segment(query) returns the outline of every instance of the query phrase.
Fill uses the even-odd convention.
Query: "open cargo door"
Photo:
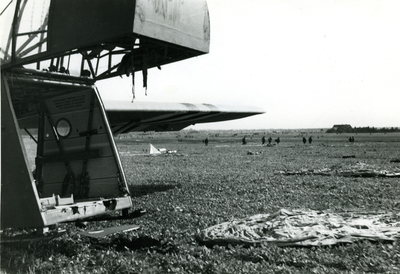
[[[119,165],[118,154],[113,146],[112,138],[107,134],[107,124],[96,91],[92,88],[84,90],[50,98],[40,102],[40,122],[44,125],[39,129],[38,140],[40,145],[36,159],[36,179],[39,183],[39,192],[45,197],[50,196],[55,193],[63,197],[73,195],[76,200],[80,200],[104,197],[117,197],[122,194],[128,194],[122,170]]]
[[[70,83],[54,77],[46,78],[42,75],[28,73],[25,69],[10,75],[4,75],[2,83],[2,95],[6,95],[3,99],[10,98],[3,90],[11,90],[14,95],[13,100],[2,100],[2,146],[9,149],[11,144],[20,141],[11,149],[21,148],[20,153],[9,156],[2,152],[2,168],[7,167],[7,171],[2,173],[2,226],[8,227],[21,226],[40,226],[40,220],[33,222],[31,216],[24,218],[20,214],[25,209],[24,203],[29,203],[30,210],[40,212],[43,227],[56,223],[81,219],[103,213],[109,210],[128,209],[133,206],[117,149],[108,123],[103,104],[95,87],[89,84]],[[37,145],[34,172],[28,162],[16,117],[27,115],[37,119],[37,128],[32,130],[37,132]],[[30,94],[30,101],[23,100],[23,93]],[[7,157],[21,157],[15,161],[8,161]],[[9,206],[18,201],[17,206]],[[17,180],[15,176],[24,177]],[[16,107],[16,115],[12,113]],[[31,184],[25,184],[29,180]],[[25,197],[21,203],[21,197]]]

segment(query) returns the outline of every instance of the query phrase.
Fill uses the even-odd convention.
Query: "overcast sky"
[[[259,129],[282,128],[328,128],[336,124],[350,124],[354,127],[369,126],[382,127],[393,126],[400,127],[400,0],[343,0],[248,0],[208,0],[211,29],[211,45],[209,54],[164,66],[161,71],[157,69],[149,69],[147,97],[144,89],[136,85],[136,101],[158,101],[239,105],[246,105],[264,108],[266,114],[234,121],[199,125],[193,127],[199,129]],[[131,80],[125,76],[97,83],[104,100],[114,99],[131,100]],[[136,83],[141,83],[141,73],[136,73]]]

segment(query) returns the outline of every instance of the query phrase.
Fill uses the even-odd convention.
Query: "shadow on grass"
[[[131,195],[131,197],[139,197],[143,196],[157,192],[165,192],[172,189],[179,188],[182,186],[179,184],[151,184],[149,185],[130,185],[129,188]]]
[[[120,235],[120,236],[112,238],[106,240],[102,239],[90,239],[91,244],[93,249],[100,250],[107,250],[114,249],[119,252],[129,250],[134,250],[155,251],[159,253],[165,254],[170,253],[176,253],[180,251],[176,244],[170,241],[166,240],[160,240],[146,235],[142,235],[132,239],[124,235]]]

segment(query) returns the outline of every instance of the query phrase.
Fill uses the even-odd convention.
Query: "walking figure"
[[[271,145],[272,139],[270,136],[268,139],[268,144]]]
[[[311,145],[312,142],[312,137],[310,136],[308,140]]]
[[[242,141],[242,145],[246,145],[247,144],[246,140],[246,136],[244,137],[243,137]]]
[[[274,141],[278,144],[280,143],[280,138],[279,137]]]
[[[264,145],[266,140],[265,139],[264,135],[262,138],[262,145]]]
[[[208,138],[206,136],[206,138],[204,141],[206,147],[208,144]]]
[[[303,144],[306,144],[307,140],[304,136],[303,139]]]

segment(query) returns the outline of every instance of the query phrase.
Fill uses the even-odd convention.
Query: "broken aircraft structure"
[[[195,123],[228,120],[263,113],[259,110],[226,108],[210,105],[183,105],[133,103],[118,105],[103,102],[95,85],[96,81],[122,75],[132,75],[136,72],[142,71],[145,87],[149,69],[208,53],[210,41],[210,24],[207,3],[203,0],[190,1],[104,0],[88,1],[76,0],[52,0],[44,1],[19,0],[8,3],[1,15],[5,39],[1,41],[1,162],[1,228],[36,227],[47,227],[62,222],[74,221],[102,214],[109,211],[120,210],[126,215],[133,204],[113,135],[132,131],[163,130],[178,130]],[[33,173],[28,160],[22,136],[24,129],[35,141],[37,146]]]

